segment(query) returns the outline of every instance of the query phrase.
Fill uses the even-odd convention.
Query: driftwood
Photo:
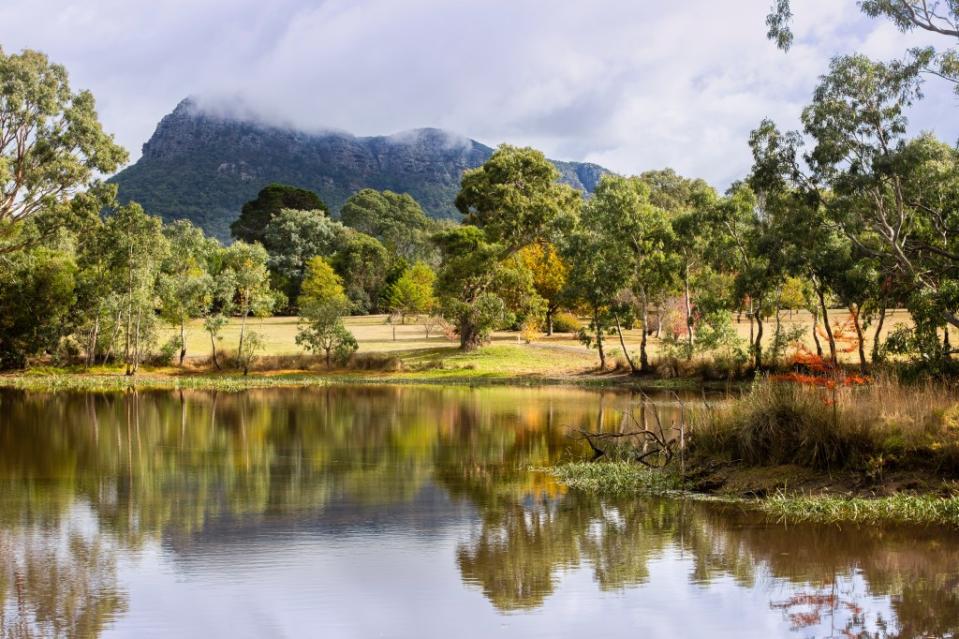
[[[642,403],[644,414],[647,406],[652,408],[651,412],[655,422],[655,428],[647,428],[645,417],[642,424],[631,411],[624,414],[624,424],[628,419],[637,429],[626,430],[621,427],[620,432],[592,432],[581,428],[577,431],[588,444],[594,453],[593,461],[605,456],[611,456],[611,451],[617,441],[632,439],[639,439],[641,443],[626,449],[625,459],[637,462],[651,468],[665,468],[678,456],[683,467],[685,467],[686,421],[685,403],[676,393],[672,394],[680,406],[680,420],[678,425],[674,423],[669,429],[665,429],[656,406],[644,393]],[[676,433],[674,438],[666,433]],[[619,448],[617,452],[623,454],[623,449]]]

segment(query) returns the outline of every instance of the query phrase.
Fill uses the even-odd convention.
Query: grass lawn
[[[452,340],[435,330],[428,341],[425,337],[425,331],[421,324],[390,325],[383,314],[345,318],[344,322],[358,341],[360,353],[391,353],[414,362],[428,359],[432,350],[438,355],[458,344]],[[298,321],[295,317],[272,317],[268,318],[252,318],[247,321],[248,330],[255,330],[264,340],[264,355],[292,355],[301,353],[302,349],[295,343]],[[550,337],[543,336],[533,343],[539,347],[559,347],[547,349],[548,356],[535,351],[521,358],[530,362],[542,359],[548,364],[550,357],[558,357],[562,366],[566,365],[571,358],[566,357],[566,352],[577,352],[596,364],[596,351],[585,348],[573,334],[557,334]],[[203,330],[201,321],[197,320],[188,324],[187,341],[188,357],[207,359],[210,353],[210,338]],[[812,319],[808,312],[782,312],[783,331],[799,326],[806,329],[804,340],[810,350],[814,349],[811,330]],[[238,320],[232,319],[223,331],[218,349],[234,349],[238,340],[240,324]],[[888,312],[882,335],[883,339],[898,324],[911,325],[907,311],[897,310]],[[625,331],[625,342],[631,352],[638,352],[642,331],[633,329]],[[518,344],[517,333],[508,331],[494,333],[493,345]],[[745,339],[749,337],[749,322],[742,319],[734,324],[738,334]],[[509,361],[496,362],[496,356],[490,355],[477,358],[476,366],[484,366],[488,363],[512,365]],[[775,326],[772,321],[766,321],[764,343],[768,346],[772,341]],[[650,356],[655,359],[660,348],[660,341],[652,335],[649,339]],[[614,335],[607,338],[607,351],[620,351],[619,339]],[[867,355],[871,351],[873,332],[871,328],[865,331],[866,341],[865,348]],[[175,332],[168,327],[161,332],[160,342],[167,341]],[[836,321],[848,316],[844,311],[834,309],[830,316]],[[843,360],[853,362],[858,356],[856,352],[840,353]],[[820,338],[823,348],[829,348],[825,338]],[[954,343],[959,341],[959,333],[953,332]]]

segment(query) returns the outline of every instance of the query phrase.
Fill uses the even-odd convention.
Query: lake
[[[0,636],[9,637],[745,637],[953,637],[959,628],[959,533],[934,527],[785,526],[732,506],[689,499],[604,498],[568,491],[534,468],[591,457],[589,447],[574,435],[580,427],[614,429],[641,399],[629,394],[553,388],[368,386],[223,392],[35,393],[0,391]],[[660,405],[665,420],[680,408],[665,396]]]

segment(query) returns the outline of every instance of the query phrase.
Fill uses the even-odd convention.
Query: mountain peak
[[[222,240],[229,239],[229,225],[237,216],[242,205],[268,183],[279,182],[313,190],[337,213],[348,196],[363,188],[410,193],[432,217],[458,219],[460,215],[453,205],[463,171],[482,165],[494,150],[470,138],[433,127],[418,128],[383,136],[359,137],[339,131],[309,132],[266,123],[240,104],[223,109],[188,96],[160,121],[137,162],[110,179],[118,185],[120,201],[138,200],[147,210],[168,220],[187,218]],[[590,193],[606,170],[596,165],[571,162],[555,162],[564,182]]]

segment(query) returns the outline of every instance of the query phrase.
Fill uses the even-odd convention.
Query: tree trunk
[[[241,326],[239,337],[237,356],[242,360],[243,356],[243,350],[245,331],[245,326],[247,318],[248,313],[248,309],[244,309],[244,312],[242,313]]]
[[[943,354],[946,359],[951,359],[952,351],[950,339],[949,326],[945,324],[944,328],[943,347]]]
[[[813,326],[812,331],[813,339],[815,344],[818,357],[822,358],[823,354],[821,343],[819,339],[818,332],[818,327],[819,311],[812,311],[813,321]]]
[[[210,332],[212,353],[212,359],[215,366],[217,370],[223,370],[218,360],[216,346],[215,337],[214,333]]]
[[[598,312],[594,312],[594,323],[598,353],[600,358],[600,369],[604,371],[606,370],[606,358],[604,348],[602,331],[600,325]]]
[[[186,353],[185,334],[185,317],[181,316],[180,327],[180,334],[181,346],[179,358],[179,366],[182,367],[183,365]]]
[[[754,345],[754,370],[758,371],[762,370],[762,351],[763,325],[760,315],[757,313],[755,318],[757,327],[756,333],[756,337]]]
[[[553,328],[553,319],[556,309],[550,305],[547,309],[545,320],[546,320],[546,336],[552,336],[554,331]]]
[[[780,314],[781,312],[780,301],[778,298],[775,311],[775,326],[774,339],[775,351],[772,356],[778,360],[780,354],[780,350],[782,347],[780,343],[781,337],[781,319]],[[783,347],[782,351],[784,354],[785,350]],[[776,361],[772,363],[775,365]]]
[[[95,362],[96,352],[96,346],[99,333],[100,319],[99,310],[98,310],[91,336],[90,343],[88,349],[86,367],[88,368]]]
[[[629,366],[632,374],[636,374],[638,371],[629,352],[625,343],[618,314],[614,316],[615,318],[617,331],[622,349]]]
[[[881,342],[881,333],[885,319],[886,313],[886,309],[884,305],[880,309],[873,341],[871,355],[871,359],[874,365],[881,360],[881,350],[880,346]]]
[[[690,287],[689,282],[689,267],[687,263],[684,269],[684,295],[685,317],[687,332],[687,350],[686,359],[689,360],[692,356],[694,344],[693,319],[691,313]]]
[[[640,350],[640,368],[641,372],[645,373],[649,372],[650,368],[649,360],[647,350],[648,322],[648,301],[645,289],[642,289],[641,301],[642,306],[641,310],[642,316],[642,332]]]
[[[470,323],[466,322],[462,322],[460,326],[460,349],[465,352],[475,351],[480,345],[480,338],[474,326]]]
[[[817,294],[820,304],[820,308],[823,318],[823,324],[827,335],[830,352],[830,359],[834,367],[838,364],[838,360],[836,350],[836,344],[829,321],[828,310],[825,301],[825,295],[823,290],[817,287]]]
[[[853,319],[854,327],[856,331],[858,344],[858,352],[860,363],[860,371],[864,374],[867,372],[868,366],[865,353],[864,340],[862,328],[860,322],[860,307],[854,304],[850,306],[850,313]]]

